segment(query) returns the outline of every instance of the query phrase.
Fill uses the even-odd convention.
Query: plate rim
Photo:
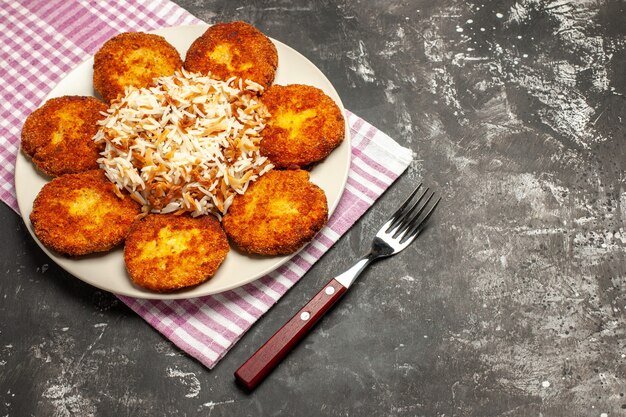
[[[130,286],[133,291],[115,291],[105,285],[101,285],[95,280],[90,281],[76,275],[65,266],[65,262],[75,261],[75,259],[61,255],[44,246],[35,235],[28,217],[33,208],[29,201],[23,201],[25,197],[19,190],[24,189],[23,178],[18,174],[29,168],[48,182],[52,180],[40,173],[32,163],[23,153],[20,146],[17,151],[15,166],[14,183],[19,212],[32,238],[53,262],[73,277],[89,285],[119,296],[150,300],[170,300],[189,299],[207,296],[224,292],[249,284],[276,270],[288,262],[310,243],[305,244],[297,251],[290,255],[279,257],[277,261],[263,270],[257,272],[244,280],[228,285],[224,285],[215,290],[201,291],[203,284],[210,283],[210,279],[198,285],[170,293],[157,293],[138,287],[127,277]],[[345,191],[352,158],[351,151],[352,145],[347,113],[339,95],[334,86],[322,71],[303,54],[285,43],[268,36],[272,42],[294,54],[319,74],[334,94],[333,100],[337,103],[344,117],[345,135],[342,145],[348,148],[344,162],[345,166],[342,174],[338,196],[328,207],[329,220],[335,211]],[[85,66],[94,61],[92,56],[76,65],[65,74],[42,100],[39,107],[48,100],[60,96],[55,91],[61,83],[69,77],[80,67]],[[170,42],[167,38],[167,31],[205,29],[213,25],[207,24],[193,24],[166,27],[144,32],[163,36]],[[86,259],[90,256],[101,256],[122,251],[123,243],[115,248],[102,254],[87,255],[76,260]],[[238,250],[231,245],[231,252]],[[193,291],[200,294],[186,294]],[[190,39],[189,45],[196,39]],[[180,56],[184,59],[184,52]],[[28,203],[24,208],[24,203]]]

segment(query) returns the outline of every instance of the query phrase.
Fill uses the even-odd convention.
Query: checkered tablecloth
[[[14,183],[15,161],[19,146],[21,128],[27,116],[41,104],[48,93],[70,70],[93,54],[106,40],[118,33],[126,31],[146,31],[168,26],[203,23],[182,8],[166,0],[148,1],[115,0],[96,1],[56,0],[11,1],[1,0],[0,5],[0,73],[3,83],[0,106],[0,199],[17,212]],[[143,300],[124,297],[119,298],[179,347],[211,369],[243,334],[303,276],[308,270],[361,216],[410,164],[412,151],[400,146],[386,135],[354,114],[347,112],[352,138],[352,160],[346,189],[334,214],[317,237],[289,262],[270,274],[237,289],[206,297],[172,301]]]

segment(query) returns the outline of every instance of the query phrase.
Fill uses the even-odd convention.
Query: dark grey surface
[[[410,169],[360,222],[210,371],[186,356],[111,295],[89,287],[56,267],[33,242],[18,216],[4,205],[0,207],[1,260],[0,306],[0,415],[67,416],[71,415],[394,416],[611,416],[626,414],[626,294],[626,189],[624,132],[625,102],[625,2],[616,1],[502,1],[467,3],[456,1],[386,2],[184,1],[178,3],[206,22],[243,19],[305,54],[334,83],[346,106],[416,152]],[[422,179],[440,191],[445,200],[429,229],[407,252],[373,266],[339,305],[253,395],[241,392],[233,383],[232,372],[334,274],[342,271],[365,249],[371,233],[415,182]]]

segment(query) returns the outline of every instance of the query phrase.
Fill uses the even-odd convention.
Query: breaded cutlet
[[[42,188],[34,201],[30,219],[36,236],[46,246],[60,253],[75,256],[110,250],[124,240],[133,222],[141,211],[140,205],[127,196],[120,198],[115,185],[108,181],[101,170],[93,170],[80,173],[64,175],[53,179]]]
[[[21,147],[24,153],[31,157],[33,162],[39,170],[50,176],[57,176],[70,173],[76,173],[98,168],[99,152],[103,149],[103,145],[97,145],[92,139],[98,129],[97,122],[105,117],[101,113],[107,111],[107,105],[93,97],[71,96],[65,96],[51,99],[28,116],[23,127],[21,135]]]
[[[159,292],[170,292],[204,282],[214,275],[225,258],[229,250],[228,242],[218,220],[213,216],[192,217],[188,215],[160,214],[151,214],[135,224],[125,242],[124,257],[127,270],[133,282],[138,286]]]
[[[94,57],[94,70],[93,79],[94,89],[108,102],[124,94],[124,89],[129,86],[133,86],[139,88],[152,86],[154,78],[164,76],[169,76],[182,67],[182,61],[178,51],[161,36],[139,32],[127,32],[118,35],[108,40],[96,53]]]
[[[284,255],[293,253],[312,239],[325,224],[328,217],[328,209],[326,197],[323,190],[309,180],[309,173],[302,170],[273,170],[262,176],[248,188],[245,194],[236,196],[222,222],[226,234],[243,252],[264,255]]]
[[[205,74],[211,73],[211,77],[225,81],[233,76],[254,81],[267,89],[273,82],[278,64],[278,54],[276,48],[269,38],[250,24],[240,21],[226,23],[218,23],[208,28],[206,32],[193,42],[187,51],[184,66],[189,71]]]
[[[270,114],[265,128],[262,133],[263,138],[260,143],[260,150],[262,155],[268,157],[277,168],[295,169],[307,166],[320,161],[327,157],[343,140],[345,136],[345,125],[342,113],[336,103],[321,90],[312,86],[297,84],[283,86],[279,85],[273,85],[261,96],[261,100]]]

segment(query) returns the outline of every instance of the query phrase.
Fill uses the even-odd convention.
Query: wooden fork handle
[[[235,373],[236,381],[249,390],[253,390],[278,364],[313,327],[328,310],[343,296],[347,289],[333,278],[303,307],[240,367]]]

